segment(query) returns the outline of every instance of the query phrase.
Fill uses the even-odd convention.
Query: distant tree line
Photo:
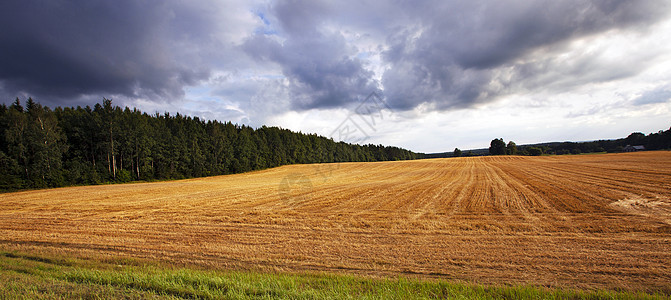
[[[628,137],[614,140],[602,140],[587,142],[563,142],[547,143],[531,145],[517,146],[511,141],[506,145],[502,138],[492,140],[490,144],[489,155],[524,155],[537,156],[545,154],[554,155],[559,155],[606,152],[610,153],[623,152],[626,146],[644,146],[646,150],[664,150],[671,149],[671,127],[667,131],[661,130],[656,133],[651,133],[647,135],[639,132],[632,133]]]
[[[114,106],[111,100],[106,99],[92,107],[57,107],[53,110],[28,99],[24,108],[18,99],[11,105],[0,104],[0,190],[11,190],[147,180],[177,179],[238,173],[290,164],[307,163],[360,162],[417,159],[420,155],[401,148],[378,145],[361,145],[339,142],[314,134],[305,134],[275,127],[254,128],[229,122],[207,121],[179,114],[147,114],[133,108]]]
[[[510,141],[507,145],[502,138],[498,138],[500,139],[495,139],[491,141],[489,149],[489,154],[492,155],[518,155],[518,151],[517,146],[513,141]]]

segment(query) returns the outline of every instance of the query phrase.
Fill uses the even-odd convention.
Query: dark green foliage
[[[10,190],[119,182],[189,178],[245,172],[288,164],[365,161],[402,160],[418,158],[418,154],[401,148],[378,145],[359,145],[340,142],[313,134],[296,133],[285,129],[264,126],[258,129],[229,122],[207,121],[179,114],[172,116],[167,113],[150,115],[137,110],[115,106],[107,98],[93,107],[59,108],[52,110],[28,99],[25,109],[18,98],[11,106],[0,105],[0,190]]]
[[[543,154],[543,149],[539,147],[530,147],[526,149],[529,155],[534,156],[539,156]]]
[[[455,148],[453,152],[453,156],[455,157],[459,157],[462,156],[462,152],[459,148]]]
[[[509,141],[506,147],[506,154],[509,155],[516,155],[518,154],[518,150],[516,145],[517,144],[512,141]]]
[[[35,103],[32,99],[28,99],[25,110],[21,105],[18,98],[8,109],[3,105],[0,111],[0,123],[2,127],[0,134],[0,189],[11,190],[29,187],[38,187],[61,186],[63,182],[62,158],[67,148],[66,139],[53,112],[48,108]]]
[[[539,148],[543,154],[549,154],[562,155],[573,154],[594,153],[607,152],[612,153],[623,152],[627,145],[638,146],[644,146],[646,150],[671,150],[671,128],[665,131],[661,130],[656,133],[645,135],[639,132],[632,133],[628,137],[614,140],[602,140],[586,142],[572,142],[550,143],[521,146],[518,147],[518,153],[522,155],[537,155],[538,151],[530,148]]]
[[[506,145],[503,139],[499,138],[500,139],[495,139],[491,141],[489,149],[489,154],[492,155],[505,155],[506,153]]]
[[[671,128],[665,131],[661,130],[656,133],[652,133],[647,135],[639,132],[632,133],[628,137],[614,140],[602,140],[586,142],[571,142],[549,143],[538,144],[518,146],[511,140],[505,148],[505,154],[512,155],[529,155],[536,156],[545,154],[554,155],[560,155],[607,152],[612,153],[623,152],[626,146],[630,145],[635,146],[642,146],[647,150],[671,150]],[[490,151],[490,155],[500,155],[502,139],[494,139]],[[491,153],[495,145],[497,153]]]

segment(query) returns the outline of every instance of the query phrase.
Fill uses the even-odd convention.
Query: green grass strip
[[[373,279],[349,275],[265,273],[246,271],[217,271],[167,267],[158,265],[146,265],[128,260],[113,262],[59,258],[11,252],[0,252],[0,299],[214,299],[669,299],[669,295],[597,290],[555,289],[532,286],[495,286],[412,279]]]

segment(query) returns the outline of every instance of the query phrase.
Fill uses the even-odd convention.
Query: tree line
[[[606,152],[611,153],[623,152],[627,146],[644,146],[645,150],[666,150],[671,149],[671,127],[667,130],[661,130],[655,133],[651,133],[647,135],[637,132],[631,134],[625,138],[610,140],[602,140],[586,142],[559,142],[517,146],[512,140],[506,144],[502,138],[492,140],[490,144],[489,151],[489,155],[524,155],[537,156],[545,154],[554,155],[559,155]]]
[[[360,162],[417,159],[419,155],[408,150],[390,146],[349,144],[313,134],[306,134],[276,127],[262,127],[255,129],[248,126],[175,114],[148,114],[137,109],[123,108],[113,105],[111,100],[106,99],[92,107],[45,107],[29,98],[24,108],[18,98],[10,105],[0,104],[0,190],[12,190],[148,180],[178,179],[238,173],[290,164],[307,163]]]

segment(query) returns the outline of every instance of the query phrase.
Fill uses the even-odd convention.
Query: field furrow
[[[529,283],[553,286],[635,289],[671,293],[671,152],[642,152],[638,153],[545,157],[480,157],[391,162],[294,165],[243,174],[166,182],[77,187],[0,194],[0,248],[30,251],[52,251],[90,257],[125,256],[218,268],[264,269],[286,271],[329,271],[381,276],[411,276],[453,279],[486,283]]]

